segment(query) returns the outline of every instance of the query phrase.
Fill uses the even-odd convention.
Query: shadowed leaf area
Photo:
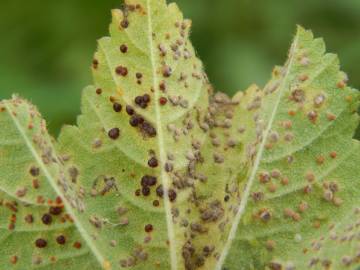
[[[75,126],[64,126],[57,141],[48,134],[45,121],[33,105],[17,96],[0,102],[0,239],[1,243],[0,264],[5,269],[94,269],[249,270],[356,269],[360,263],[360,185],[359,178],[360,144],[353,136],[358,124],[359,92],[347,86],[348,78],[340,69],[337,55],[326,53],[323,40],[314,38],[311,32],[299,26],[284,66],[275,66],[270,82],[262,89],[254,85],[232,97],[213,90],[189,40],[191,21],[184,18],[176,4],[168,4],[163,0],[128,0],[122,10],[113,10],[109,36],[99,40],[92,64],[94,83],[83,91],[81,113]]]

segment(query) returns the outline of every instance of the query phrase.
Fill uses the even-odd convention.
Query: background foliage
[[[216,88],[231,94],[255,82],[261,86],[269,79],[273,65],[283,63],[297,23],[313,30],[316,36],[323,36],[328,44],[328,51],[339,53],[342,65],[342,69],[348,73],[352,87],[360,89],[360,49],[360,0],[317,0],[309,1],[295,0],[291,1],[285,0],[270,1],[266,0],[176,0],[187,17],[193,20],[192,41],[205,65],[208,75]],[[80,109],[80,94],[83,87],[92,83],[90,71],[90,65],[96,46],[95,40],[107,34],[110,20],[110,9],[121,6],[121,0],[86,1],[82,0],[42,1],[2,0],[0,7],[0,32],[2,37],[0,45],[0,98],[7,98],[15,92],[28,99],[38,106],[49,124],[52,133],[56,134],[63,123],[73,123]]]

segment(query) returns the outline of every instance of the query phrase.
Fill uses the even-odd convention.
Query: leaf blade
[[[1,194],[2,199],[13,214],[8,229],[16,235],[27,234],[22,237],[18,237],[19,241],[30,241],[32,245],[36,239],[34,237],[39,235],[35,229],[28,230],[23,224],[16,224],[16,218],[18,214],[23,217],[27,223],[32,224],[34,221],[34,215],[39,216],[39,220],[42,220],[43,225],[39,225],[39,221],[36,220],[37,226],[43,227],[38,232],[43,232],[41,237],[48,236],[47,231],[51,232],[53,230],[59,233],[63,230],[67,230],[70,235],[74,235],[74,238],[82,238],[85,242],[89,240],[81,225],[75,217],[73,220],[73,227],[77,229],[73,229],[66,227],[58,226],[48,231],[46,222],[54,223],[53,219],[46,213],[41,217],[39,213],[44,213],[48,209],[60,209],[63,207],[71,216],[74,212],[73,207],[65,200],[65,196],[71,197],[71,193],[61,191],[57,181],[65,181],[63,174],[61,163],[54,150],[50,137],[47,133],[45,124],[37,110],[29,103],[15,96],[12,100],[5,100],[1,102],[2,114],[1,120],[4,128],[2,131],[1,138],[19,137],[15,144],[0,144],[2,153],[5,153],[5,157],[1,159],[1,166],[4,177],[1,184],[3,186]],[[29,268],[29,262],[33,261],[31,268],[44,260],[40,254],[31,259],[32,254],[23,250],[18,256],[19,251],[14,249],[14,240],[11,240],[11,248],[6,252],[12,255],[11,259],[3,262],[4,266],[10,263],[17,264],[18,257],[31,258],[28,262],[22,258],[21,259],[18,267],[25,267]],[[45,200],[41,195],[45,193],[47,197],[53,201],[57,198],[60,202],[61,206],[50,206],[48,207],[44,204]],[[41,177],[42,182],[40,187],[39,179],[34,179],[31,187],[28,183],[20,181],[23,178],[29,178],[23,173],[26,172],[34,177]],[[6,169],[5,163],[9,153],[16,156],[21,153],[23,160],[19,159],[11,159],[11,167]],[[75,256],[88,256],[89,250],[85,249],[79,254],[75,254]],[[96,258],[100,260],[102,257],[89,245]],[[59,258],[61,262],[62,250],[56,252]],[[31,212],[26,217],[22,212]],[[9,179],[16,179],[11,185]],[[33,211],[25,211],[30,206]],[[61,267],[62,263],[56,263],[57,267]],[[43,221],[46,214],[47,219],[50,221]],[[10,213],[4,212],[4,216]],[[13,169],[18,166],[18,170]],[[40,192],[36,189],[40,188]],[[43,265],[46,266],[47,262]]]
[[[302,258],[303,254],[294,255],[297,246],[305,246],[311,235],[305,232],[306,224],[311,218],[315,224],[328,224],[321,216],[321,211],[331,221],[331,211],[339,214],[346,212],[346,207],[352,207],[344,190],[341,195],[345,197],[341,199],[324,187],[321,195],[321,184],[329,185],[324,177],[335,174],[340,170],[334,160],[344,155],[343,151],[357,149],[359,143],[351,139],[359,121],[356,111],[359,100],[358,92],[344,86],[344,76],[339,70],[337,57],[325,53],[325,47],[322,40],[313,38],[312,33],[299,27],[290,55],[290,59],[292,54],[295,62],[293,70],[289,69],[290,60],[284,69],[275,69],[274,78],[265,88],[262,109],[265,113],[263,119],[271,115],[268,125],[260,147],[264,150],[264,156],[256,156],[260,166],[253,166],[255,173],[250,176],[252,186],[246,188],[245,204],[250,203],[250,206],[237,214],[239,224],[235,223],[230,239],[230,243],[216,269],[223,267],[237,267],[242,264],[245,269],[258,268],[280,269],[284,267],[304,269],[310,259]],[[272,115],[267,108],[273,111],[271,94],[277,91],[281,88],[286,94],[282,100],[275,120],[277,124],[272,126]],[[331,183],[345,186],[357,175],[354,171]],[[325,157],[323,153],[327,148],[326,139],[331,139],[335,142],[332,146],[331,158]],[[323,198],[330,194],[333,205],[344,204],[340,210],[333,206],[326,205]],[[243,248],[252,250],[239,263],[239,253]],[[248,199],[256,193],[266,197],[257,203]],[[284,240],[288,237],[303,238],[307,240],[300,244],[293,240]],[[271,231],[280,227],[284,222],[283,235]],[[289,75],[289,81],[282,89],[279,80],[283,80]],[[238,244],[236,252],[236,239],[242,239],[242,248]],[[302,209],[310,206],[321,210],[319,211]],[[344,266],[333,258],[337,267]],[[284,177],[281,185],[278,181],[279,177]],[[267,228],[268,233],[257,236],[261,231],[265,233]],[[294,229],[298,230],[299,234],[291,233]],[[313,238],[318,234],[311,230]],[[294,201],[298,201],[299,206],[294,206]],[[290,217],[290,222],[282,220]],[[260,182],[254,181],[256,175]],[[301,159],[305,164],[299,165]],[[348,186],[346,192],[351,193]],[[288,171],[293,166],[293,172]],[[323,170],[323,176],[318,174]],[[272,203],[278,199],[278,204]],[[355,191],[359,190],[355,184]],[[284,211],[284,218],[280,211]],[[303,221],[301,216],[306,216]],[[315,194],[311,195],[311,189]],[[296,49],[298,42],[300,46]],[[357,204],[356,200],[351,202]]]

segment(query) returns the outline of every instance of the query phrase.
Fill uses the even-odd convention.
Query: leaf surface
[[[334,54],[325,54],[325,45],[321,39],[314,39],[311,32],[299,27],[285,67],[275,67],[272,79],[258,99],[253,101],[252,107],[257,102],[262,104],[257,117],[258,134],[254,146],[255,157],[250,167],[241,201],[226,244],[216,269],[344,269],[358,263],[358,245],[354,239],[358,233],[360,193],[359,170],[356,165],[359,161],[359,142],[352,139],[355,130],[360,120],[356,112],[359,102],[359,92],[346,86],[346,77],[339,69],[338,59]]]
[[[184,227],[180,221],[179,214],[186,216],[187,205],[196,177],[188,169],[189,160],[195,161],[192,144],[204,142],[207,126],[204,119],[209,100],[208,93],[212,91],[203,72],[201,62],[195,57],[195,53],[188,39],[191,22],[183,18],[176,5],[172,4],[168,5],[163,1],[149,1],[127,1],[124,10],[113,10],[113,23],[110,27],[110,36],[100,40],[98,50],[94,57],[93,66],[95,85],[87,88],[83,94],[82,114],[78,120],[78,127],[68,127],[63,130],[59,143],[61,153],[70,156],[69,162],[75,165],[79,171],[78,186],[88,194],[85,198],[85,210],[82,218],[87,230],[96,236],[96,243],[104,256],[114,268],[129,267],[136,269],[152,268],[165,269],[181,269],[183,265],[181,251],[184,240]],[[98,220],[92,224],[87,220]]]
[[[359,142],[351,139],[359,121],[357,111],[360,94],[346,85],[347,77],[340,71],[337,56],[326,53],[323,40],[313,38],[312,33],[299,27],[286,64],[274,69],[272,79],[263,90],[254,85],[231,98],[221,93],[214,93],[189,40],[191,21],[185,20],[175,4],[166,4],[165,0],[127,0],[122,10],[114,10],[109,37],[100,39],[92,64],[95,84],[83,90],[82,111],[75,126],[64,127],[57,142],[48,135],[45,123],[34,106],[17,97],[0,103],[0,207],[0,240],[3,247],[0,256],[0,264],[9,269],[184,269],[248,270],[253,269],[279,270],[312,269],[346,269],[359,264],[359,244],[360,189],[358,164],[360,159]]]
[[[78,269],[79,264],[83,265],[85,269],[97,261],[87,246],[90,236],[78,221],[74,211],[81,208],[81,202],[74,196],[75,192],[67,179],[68,175],[65,170],[62,158],[57,155],[54,148],[52,138],[48,135],[45,123],[34,106],[15,96],[12,100],[0,102],[0,120],[1,124],[0,139],[0,165],[1,169],[0,192],[0,211],[1,249],[0,264],[7,269],[34,269],[39,267],[53,269]]]

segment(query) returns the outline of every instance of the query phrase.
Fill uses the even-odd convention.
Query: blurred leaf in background
[[[176,0],[186,17],[193,19],[192,41],[205,65],[210,79],[217,89],[231,94],[244,89],[252,83],[256,83],[262,86],[269,79],[272,68],[275,64],[283,63],[297,24],[313,30],[316,36],[323,36],[327,43],[329,51],[337,53],[341,60],[343,70],[348,73],[352,87],[360,88],[360,34],[360,0],[314,0],[310,1],[296,0],[279,0],[275,1],[261,0]],[[52,133],[56,135],[62,125],[74,123],[80,108],[80,96],[82,88],[92,83],[90,67],[97,39],[107,34],[107,30],[110,19],[110,9],[121,7],[121,0],[86,1],[82,0],[42,1],[2,0],[0,6],[0,33],[2,37],[0,45],[0,98],[8,98],[13,93],[17,93],[36,104],[47,120]]]

